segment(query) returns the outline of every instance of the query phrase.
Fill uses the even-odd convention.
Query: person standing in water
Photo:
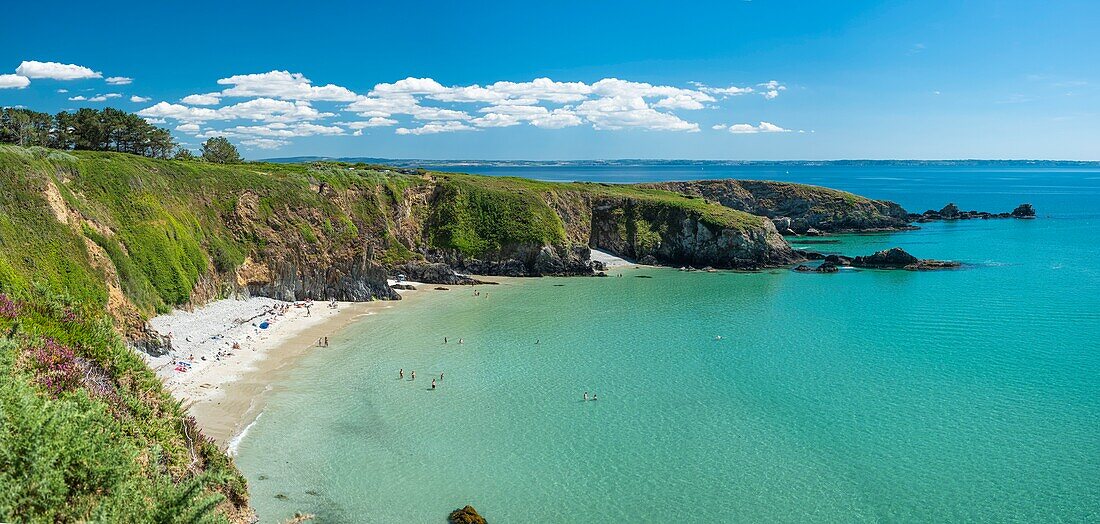
[[[444,342],[445,344],[448,343],[448,337],[445,336],[444,338]]]
[[[402,367],[400,370],[399,368],[399,379],[403,379],[404,378],[404,374],[403,369]]]
[[[593,393],[592,401],[594,401],[598,400],[597,394]]]
[[[415,380],[416,374],[414,369],[412,372],[411,370],[411,380]]]
[[[434,390],[436,389],[436,383],[435,379],[433,379],[431,385],[431,389]]]
[[[588,393],[586,390],[583,395],[583,399],[584,401],[588,401]]]
[[[439,380],[442,381],[444,377],[444,373],[441,372]]]

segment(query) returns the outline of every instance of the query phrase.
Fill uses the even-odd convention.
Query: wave
[[[237,454],[238,448],[241,442],[251,429],[259,420],[262,417],[263,413],[262,411],[253,421],[243,428],[243,430],[229,440],[226,451],[229,456],[234,456]]]

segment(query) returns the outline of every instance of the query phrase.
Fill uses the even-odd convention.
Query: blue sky
[[[348,3],[212,2],[10,3],[0,35],[0,104],[46,111],[111,106],[142,113],[194,148],[208,135],[227,134],[249,158],[305,155],[469,159],[691,158],[700,159],[984,158],[1100,159],[1100,2],[807,2],[754,0],[705,3],[675,2],[425,3]]]

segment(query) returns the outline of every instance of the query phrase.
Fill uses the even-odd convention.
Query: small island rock
[[[448,517],[448,524],[487,524],[485,519],[477,513],[477,512],[472,506],[468,505],[465,507],[452,511]]]

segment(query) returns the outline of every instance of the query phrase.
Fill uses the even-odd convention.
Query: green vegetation
[[[167,158],[175,145],[169,130],[153,126],[137,115],[111,108],[101,110],[82,108],[73,113],[63,112],[52,115],[21,108],[0,108],[0,143],[7,143],[23,146],[33,146],[68,149],[124,152],[158,158]]]
[[[210,138],[202,145],[202,157],[205,161],[222,164],[241,163],[241,158],[237,149],[225,137],[219,136]]]
[[[515,184],[511,187],[501,187],[497,184],[476,183],[471,177],[452,176],[442,180],[437,189],[436,200],[428,220],[429,243],[438,248],[455,249],[467,256],[480,256],[492,253],[506,253],[521,245],[562,245],[565,241],[565,232],[560,218],[542,199],[538,191]]]

